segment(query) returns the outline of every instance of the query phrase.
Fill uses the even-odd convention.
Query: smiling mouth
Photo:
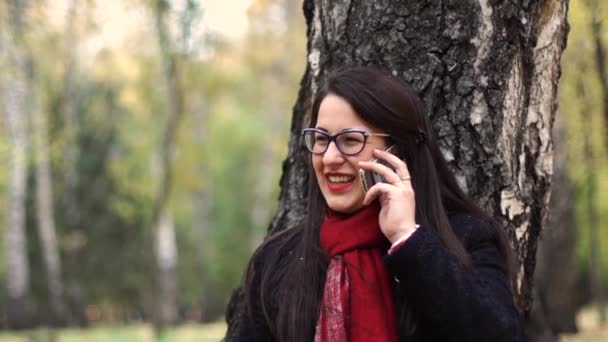
[[[351,176],[328,176],[327,178],[330,183],[341,184],[348,183],[352,183],[350,182],[354,181],[355,177]]]
[[[326,175],[327,183],[327,187],[330,191],[335,192],[339,192],[344,191],[352,187],[356,178],[355,176],[345,175]]]

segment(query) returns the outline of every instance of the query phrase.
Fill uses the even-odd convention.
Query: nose
[[[327,165],[338,164],[344,162],[344,157],[340,151],[338,149],[335,143],[336,142],[331,142],[323,156],[323,163]]]

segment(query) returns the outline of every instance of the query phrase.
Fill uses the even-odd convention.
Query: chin
[[[362,203],[337,203],[333,202],[332,204],[331,200],[329,203],[328,201],[328,207],[333,210],[337,212],[344,213],[353,213],[359,210],[363,207]]]

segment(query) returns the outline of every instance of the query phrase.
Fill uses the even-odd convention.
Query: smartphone
[[[385,182],[385,178],[381,175],[373,171],[366,170],[360,169],[359,172],[361,182],[363,187],[364,193],[367,193],[371,187],[377,183],[381,182]],[[375,158],[371,158],[370,162],[380,163],[394,170],[394,168],[388,163],[383,160]],[[385,150],[386,151],[392,154],[395,149],[394,145],[392,145]]]

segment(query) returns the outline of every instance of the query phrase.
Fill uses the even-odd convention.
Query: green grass
[[[110,325],[96,326],[85,329],[73,329],[75,328],[57,330],[45,329],[38,329],[25,332],[15,333],[0,333],[0,342],[196,342],[219,342],[224,336],[226,327],[224,322],[215,323],[200,325],[192,324],[184,325],[168,330],[164,336],[155,339],[152,327],[146,324],[134,325]]]

